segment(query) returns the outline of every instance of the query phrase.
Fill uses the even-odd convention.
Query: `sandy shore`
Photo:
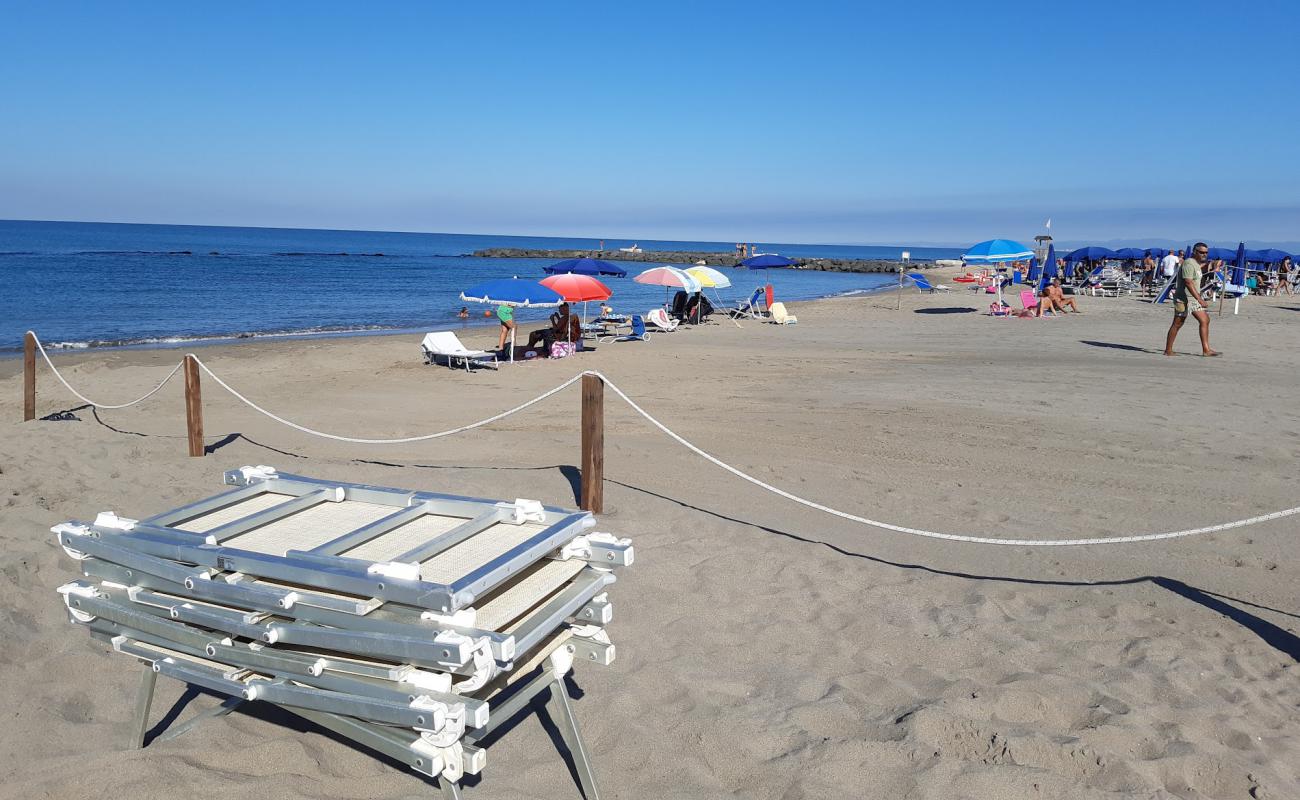
[[[577,672],[583,696],[574,703],[608,798],[1300,798],[1300,570],[1295,517],[1219,534],[1148,544],[1074,548],[997,547],[934,541],[869,528],[795,505],[719,471],[646,425],[611,397],[607,409],[606,529],[635,538],[639,559],[615,591],[616,664]],[[473,373],[422,366],[417,336],[253,343],[202,349],[201,358],[232,384],[273,411],[311,427],[362,437],[407,436],[467,423],[531,398],[585,368],[599,369],[680,434],[757,477],[835,507],[908,526],[1009,538],[1059,538],[1167,531],[1237,519],[1296,505],[1294,465],[1300,452],[1300,297],[1248,299],[1241,316],[1214,317],[1212,336],[1224,359],[1200,359],[1193,329],[1184,330],[1176,359],[1159,355],[1170,312],[1129,298],[1082,298],[1084,316],[1042,320],[989,319],[985,296],[958,290],[942,296],[867,296],[794,304],[798,326],[726,322],[638,343],[606,344],[581,357]],[[54,587],[77,576],[47,528],[108,509],[139,517],[217,492],[221,470],[255,462],[326,478],[572,505],[579,452],[575,390],[485,429],[425,444],[378,447],[314,439],[251,413],[210,381],[203,386],[210,457],[186,458],[180,382],[139,407],[93,414],[40,369],[39,415],[73,408],[76,420],[21,423],[20,362],[0,362],[0,682],[0,796],[23,797],[218,795],[272,798],[401,798],[431,795],[420,779],[310,728],[264,713],[236,713],[141,751],[125,751],[138,668],[68,625]],[[494,745],[483,781],[469,798],[579,797],[542,726],[530,719]],[[167,373],[181,351],[157,350],[55,356],[79,389],[109,404],[137,396]],[[181,698],[182,686],[159,681],[159,710]],[[203,695],[178,710],[180,721],[217,702]]]

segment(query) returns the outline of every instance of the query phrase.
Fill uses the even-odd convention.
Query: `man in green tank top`
[[[1164,355],[1169,356],[1176,355],[1173,349],[1175,338],[1189,314],[1198,321],[1200,340],[1204,356],[1211,357],[1222,355],[1209,346],[1209,329],[1210,319],[1200,293],[1200,284],[1202,273],[1202,265],[1208,260],[1208,245],[1197,242],[1188,257],[1182,261],[1173,296],[1174,318],[1167,335]]]

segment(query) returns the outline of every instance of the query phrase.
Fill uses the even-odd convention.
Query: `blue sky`
[[[856,243],[966,243],[991,236],[1032,237],[1051,216],[1055,235],[1067,241],[1155,238],[1292,242],[1300,240],[1300,50],[1294,46],[1300,4],[1252,0],[1243,3],[1159,2],[823,3],[222,3],[28,3],[0,0],[0,218],[82,220],[657,238]]]

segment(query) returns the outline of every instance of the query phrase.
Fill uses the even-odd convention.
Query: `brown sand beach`
[[[1132,545],[1032,548],[935,541],[868,527],[793,504],[731,476],[682,448],[607,394],[604,528],[635,539],[638,564],[619,582],[613,631],[620,656],[610,668],[579,669],[576,706],[606,798],[1300,798],[1300,569],[1296,516],[1219,533]],[[1200,359],[1192,330],[1182,333],[1177,359],[1160,355],[1170,310],[1126,298],[1082,298],[1083,316],[1036,320],[988,318],[987,297],[958,288],[947,294],[851,297],[792,305],[798,326],[726,322],[633,343],[601,344],[593,354],[472,373],[422,365],[417,336],[244,343],[199,350],[212,370],[268,409],[309,427],[365,438],[415,435],[471,422],[531,398],[584,369],[598,369],[682,436],[757,478],[842,510],[915,528],[998,537],[1058,539],[1172,531],[1244,518],[1296,505],[1294,465],[1300,452],[1300,304],[1289,298],[1248,298],[1240,316],[1214,316],[1211,338],[1225,358]],[[578,458],[576,389],[486,428],[418,445],[354,445],[310,437],[255,414],[209,381],[203,384],[208,457],[187,458],[180,382],[136,408],[97,412],[83,407],[39,365],[39,416],[71,409],[76,420],[22,422],[21,361],[0,361],[0,747],[0,796],[19,798],[116,797],[402,798],[437,795],[417,776],[281,714],[255,707],[204,723],[181,737],[137,751],[126,749],[138,669],[70,626],[54,587],[77,577],[48,528],[109,509],[139,517],[217,492],[222,470],[253,463],[338,480],[573,505]],[[542,724],[529,718],[501,739],[472,798],[567,798],[580,796]],[[77,389],[111,404],[137,396],[167,374],[181,350],[100,351],[53,356]],[[155,720],[183,697],[182,685],[161,680]],[[179,722],[219,702],[203,694],[174,709]],[[469,345],[494,345],[492,329],[467,336]]]

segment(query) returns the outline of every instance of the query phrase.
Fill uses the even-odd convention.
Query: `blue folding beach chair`
[[[942,285],[934,285],[929,282],[927,278],[919,273],[908,273],[907,277],[913,281],[920,293],[935,293],[939,291],[949,291],[949,287]]]
[[[740,317],[757,318],[762,316],[761,304],[765,296],[765,291],[763,287],[757,287],[748,299],[743,301],[739,301],[736,306],[725,310],[728,315],[733,318]]]
[[[646,332],[644,320],[641,315],[633,315],[631,321],[631,333],[612,339],[616,342],[635,341],[648,341],[651,335]]]

